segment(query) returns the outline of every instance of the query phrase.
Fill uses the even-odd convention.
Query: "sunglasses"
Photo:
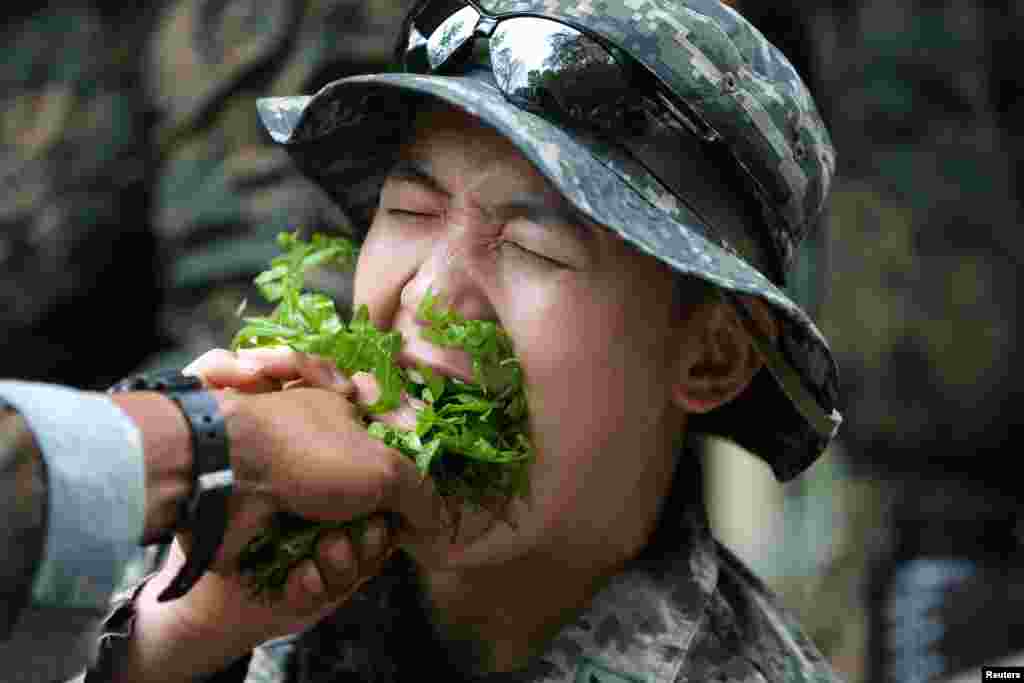
[[[492,17],[475,2],[457,3],[443,1],[427,5],[411,23],[404,59],[405,71],[443,75],[474,64],[491,66],[495,83],[509,102],[518,107],[556,121],[605,133],[636,134],[650,118],[668,116],[704,141],[716,141],[720,136],[693,111],[669,98],[653,76],[618,49],[564,23],[548,18],[528,16]]]

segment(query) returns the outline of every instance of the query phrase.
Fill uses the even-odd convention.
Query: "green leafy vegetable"
[[[382,390],[377,402],[365,409],[364,421],[370,434],[411,459],[424,477],[431,476],[440,494],[455,506],[465,503],[497,513],[513,498],[529,495],[528,469],[534,454],[526,432],[526,402],[521,368],[507,333],[493,321],[467,320],[454,311],[445,309],[440,297],[428,291],[418,309],[418,318],[428,323],[421,336],[437,345],[465,350],[471,357],[475,381],[471,384],[439,375],[427,367],[403,369],[394,362],[403,342],[399,332],[378,330],[370,323],[366,306],[361,306],[347,325],[341,321],[330,298],[320,293],[303,291],[306,270],[319,266],[352,267],[358,251],[348,240],[317,234],[307,243],[294,234],[283,233],[277,239],[285,253],[271,261],[271,267],[254,280],[264,296],[278,305],[269,317],[247,318],[232,343],[233,348],[284,346],[331,359],[342,373],[371,372]],[[345,528],[360,536],[366,520],[343,523],[318,523],[281,513],[264,533],[252,540],[241,555],[240,566],[257,594],[272,598],[279,594],[291,569],[314,552],[319,535],[327,529]],[[403,392],[422,401],[426,406],[418,412],[416,430],[405,431],[372,419],[372,415],[398,408]]]

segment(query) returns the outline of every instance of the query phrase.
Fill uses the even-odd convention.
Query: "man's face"
[[[506,140],[468,115],[448,109],[420,114],[415,134],[383,188],[379,207],[361,253],[355,278],[355,304],[367,304],[373,324],[400,331],[406,341],[399,363],[407,367],[423,362],[447,375],[473,381],[467,353],[438,347],[420,338],[416,307],[429,288],[467,318],[495,320],[509,332],[524,371],[536,461],[531,472],[531,502],[515,501],[509,515],[517,527],[493,523],[489,514],[467,514],[457,541],[406,547],[426,567],[470,567],[542,556],[581,566],[622,561],[636,552],[646,540],[671,477],[674,461],[672,444],[680,429],[680,416],[670,402],[670,385],[682,338],[673,321],[672,277],[667,267],[627,245],[609,231],[578,217],[542,175]]]

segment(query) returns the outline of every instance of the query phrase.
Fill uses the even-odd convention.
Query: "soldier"
[[[346,213],[363,245],[355,282],[354,302],[368,304],[373,323],[405,333],[410,362],[425,362],[451,376],[466,376],[466,358],[416,340],[415,306],[429,288],[439,288],[466,317],[500,320],[511,333],[530,388],[532,430],[539,449],[532,505],[515,508],[516,529],[479,520],[456,539],[405,539],[402,554],[341,609],[298,638],[251,650],[262,640],[319,620],[285,602],[269,616],[264,605],[247,605],[235,574],[208,575],[178,601],[160,604],[153,597],[180,566],[181,554],[116,608],[112,623],[129,627],[86,681],[122,674],[138,681],[203,676],[215,681],[454,680],[495,673],[497,680],[832,680],[832,671],[768,589],[710,536],[704,514],[699,463],[684,436],[707,432],[732,438],[767,460],[781,480],[796,476],[818,457],[838,429],[836,369],[827,345],[809,317],[780,290],[798,245],[824,204],[836,162],[829,136],[805,87],[787,60],[738,14],[717,2],[580,4],[526,0],[466,4],[426,0],[409,13],[398,39],[403,73],[358,76],[333,82],[312,97],[271,98],[259,110],[271,134]],[[228,354],[216,353],[196,363],[208,383],[228,386],[241,366]],[[319,587],[327,599],[351,584],[324,570]]]

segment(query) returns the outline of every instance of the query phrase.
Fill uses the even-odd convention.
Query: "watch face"
[[[199,389],[203,386],[201,381],[198,377],[182,375],[179,370],[164,370],[130,376],[120,381],[109,389],[109,393],[117,393],[129,391],[145,391],[178,392],[189,391]]]

